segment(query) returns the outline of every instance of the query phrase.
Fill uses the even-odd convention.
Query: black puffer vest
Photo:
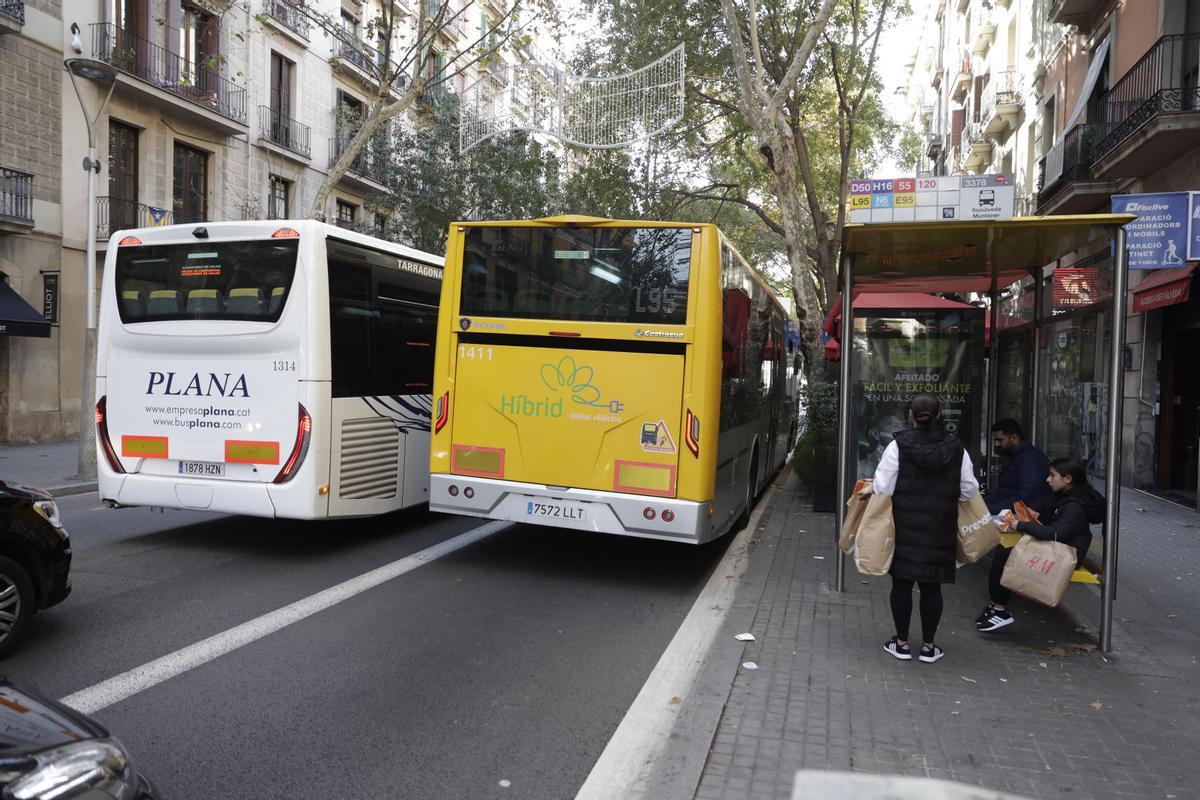
[[[955,546],[957,527],[957,513],[963,445],[957,437],[940,429],[915,428],[898,432],[895,437],[899,452],[899,471],[893,498],[893,515],[896,531],[895,553],[890,573],[897,578],[922,582],[953,583],[956,569]]]

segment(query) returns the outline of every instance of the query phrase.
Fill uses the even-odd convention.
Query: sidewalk
[[[1104,657],[1094,647],[1094,630],[1080,630],[1074,610],[1093,617],[1099,601],[1094,589],[1072,590],[1069,610],[1014,603],[1019,623],[989,637],[974,631],[973,620],[986,602],[987,561],[959,570],[957,584],[945,588],[946,608],[937,638],[948,654],[937,664],[897,661],[882,652],[882,644],[893,632],[888,603],[889,579],[861,577],[847,559],[845,593],[830,591],[835,565],[833,514],[812,514],[790,478],[761,519],[754,553],[739,594],[755,591],[757,612],[749,629],[758,639],[746,645],[738,661],[758,665],[737,670],[694,797],[699,798],[790,798],[797,769],[839,770],[947,779],[1034,798],[1200,798],[1200,579],[1200,514],[1133,491],[1123,493],[1120,570],[1112,653]],[[919,637],[919,616],[914,612],[912,637]]]
[[[84,481],[77,478],[79,449],[77,442],[54,443],[14,446],[0,446],[0,481],[46,490],[53,495],[58,496],[94,491],[97,485],[95,480]]]

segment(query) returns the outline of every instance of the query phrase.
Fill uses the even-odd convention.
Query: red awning
[[[1191,263],[1187,267],[1155,270],[1153,274],[1132,289],[1131,313],[1137,314],[1187,301],[1189,297],[1193,271],[1196,265]]]

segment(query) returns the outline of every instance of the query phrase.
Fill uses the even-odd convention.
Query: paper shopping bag
[[[844,521],[838,541],[839,548],[846,553],[850,553],[868,503],[870,498],[873,494],[873,479],[864,479],[858,481],[853,492],[847,502],[847,508]]]
[[[960,501],[958,505],[958,533],[956,543],[956,559],[959,564],[968,564],[976,562],[1000,543],[1000,531],[993,519],[985,502],[980,494],[976,493],[973,497],[966,501]]]
[[[856,566],[860,573],[868,575],[882,575],[887,574],[893,559],[895,547],[895,529],[892,512],[892,498],[886,495],[871,494],[867,501],[855,540],[853,549]]]
[[[1054,541],[1041,541],[1025,534],[1012,549],[1001,577],[1001,585],[1023,596],[1053,608],[1061,601],[1076,566],[1077,554],[1073,547]]]

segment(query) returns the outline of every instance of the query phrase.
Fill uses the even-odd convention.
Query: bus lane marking
[[[348,580],[120,674],[62,698],[60,702],[85,714],[92,714],[179,675],[303,620],[380,585],[513,526],[509,521],[493,521]]]

